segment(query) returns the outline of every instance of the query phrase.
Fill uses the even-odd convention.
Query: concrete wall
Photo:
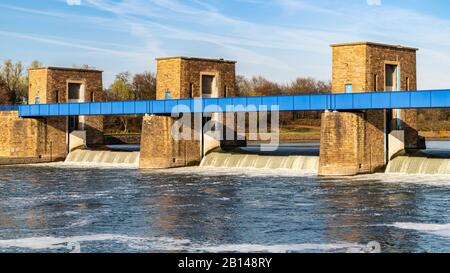
[[[34,104],[38,96],[41,104],[50,103],[68,103],[68,83],[82,83],[85,89],[84,96],[80,100],[85,102],[100,101],[104,101],[103,95],[102,78],[102,71],[86,69],[49,67],[44,68],[35,68],[29,70],[29,104]],[[87,132],[87,144],[103,144],[103,116],[90,116],[84,117],[85,129]]]

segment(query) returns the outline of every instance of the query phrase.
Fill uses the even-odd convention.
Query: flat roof
[[[39,70],[44,69],[53,70],[57,70],[74,71],[92,72],[98,72],[102,73],[103,71],[101,70],[85,68],[79,68],[61,67],[56,67],[48,66],[46,67],[31,68],[28,70]]]
[[[156,60],[162,60],[177,59],[190,60],[207,61],[216,62],[233,63],[237,63],[237,61],[228,60],[222,59],[204,58],[195,57],[177,56],[173,57],[166,57],[156,58]]]
[[[399,45],[393,45],[380,43],[370,42],[352,42],[350,43],[343,43],[333,44],[329,45],[332,47],[351,46],[359,45],[376,46],[392,48],[402,49],[418,51],[420,49],[416,48]]]

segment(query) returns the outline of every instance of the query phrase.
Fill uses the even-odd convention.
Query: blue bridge
[[[131,101],[100,102],[80,103],[48,104],[15,105],[11,106],[2,106],[0,110],[4,111],[19,110],[19,117],[71,116],[110,115],[134,115],[139,114],[164,115],[175,113],[247,112],[271,111],[276,107],[281,111],[353,110],[390,109],[444,108],[450,107],[450,90],[429,90],[427,91],[376,92],[341,94],[323,94],[276,96],[265,96],[221,98],[187,99],[165,100]]]

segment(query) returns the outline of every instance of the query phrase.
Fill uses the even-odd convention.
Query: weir
[[[157,58],[157,101],[103,102],[101,71],[92,70],[49,67],[29,70],[29,104],[18,106],[1,107],[0,122],[4,129],[0,135],[0,164],[11,158],[11,162],[37,162],[62,160],[67,157],[68,162],[99,161],[135,164],[138,159],[140,168],[167,168],[197,165],[212,166],[301,169],[312,169],[311,165],[318,166],[318,175],[353,175],[384,171],[394,154],[403,150],[425,149],[424,139],[419,136],[417,130],[417,108],[437,108],[450,107],[450,90],[428,91],[411,91],[417,89],[416,62],[416,48],[365,42],[332,45],[333,55],[332,94],[258,97],[236,97],[235,62],[226,60],[183,57]],[[227,155],[209,152],[219,147],[225,148],[245,145],[245,139],[238,141],[236,131],[232,131],[235,140],[217,140],[210,137],[203,130],[203,125],[211,121],[227,124],[218,113],[229,112],[235,115],[242,112],[253,113],[276,105],[279,111],[325,111],[322,116],[319,163],[315,163],[316,158],[304,158],[300,156],[282,157],[247,155],[240,158],[233,154]],[[102,144],[103,115],[130,115],[144,114],[141,139],[141,150],[139,158],[111,153],[91,154],[87,151],[72,152],[74,148]],[[183,114],[194,113],[193,120],[200,120],[201,126],[195,128],[195,122],[179,129],[191,129],[193,138],[189,140],[173,139],[173,126],[179,118],[168,116],[172,113]],[[397,163],[399,159],[388,166],[388,171],[407,169],[416,163]],[[421,171],[436,163],[426,163],[428,167],[420,167]]]
[[[114,166],[125,167],[138,168],[139,166],[140,152],[109,151],[89,150],[82,149],[78,149],[70,153],[65,160],[65,163],[71,165],[79,165],[102,166]]]
[[[295,170],[316,173],[318,168],[319,160],[319,156],[301,156],[297,155],[283,156],[259,155],[255,154],[229,153],[225,152],[212,152],[203,159],[200,165],[202,167],[229,168],[245,168],[268,169],[278,169]]]
[[[446,175],[450,174],[450,158],[431,158],[425,157],[403,156],[398,156],[389,162],[388,167],[387,165],[386,173],[411,174],[429,174]]]

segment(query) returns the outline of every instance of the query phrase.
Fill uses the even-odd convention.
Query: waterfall
[[[230,168],[246,168],[269,169],[279,169],[302,170],[306,171],[317,172],[319,161],[319,157],[315,156],[279,156],[263,155],[249,154],[235,153],[213,152],[205,157],[201,162],[200,166],[203,167]]]
[[[139,164],[140,152],[134,152],[113,151],[87,150],[79,149],[69,153],[65,161],[66,164],[70,164],[102,166],[114,166],[129,167],[138,168]]]
[[[392,160],[387,166],[386,173],[392,173],[415,174],[450,174],[450,158],[433,158],[421,157],[403,156],[399,156]]]

